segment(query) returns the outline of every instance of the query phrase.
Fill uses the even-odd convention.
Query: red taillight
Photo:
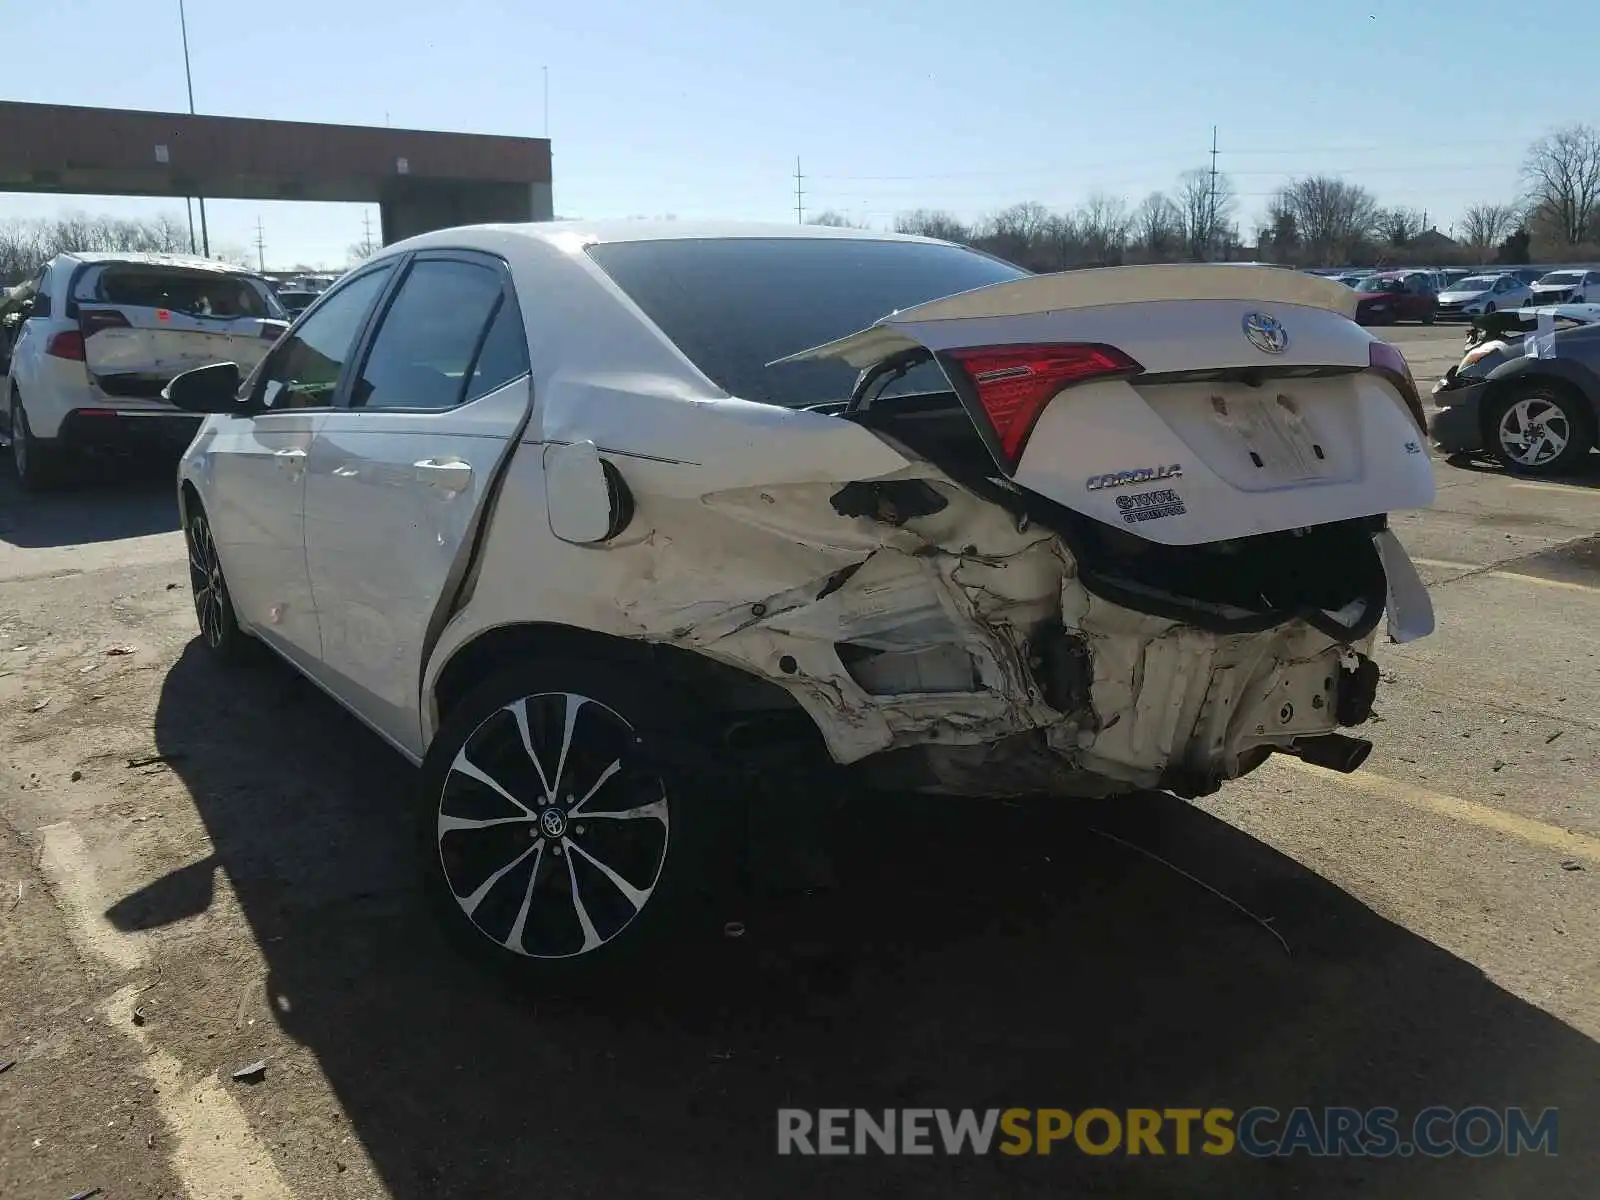
[[[47,355],[61,359],[76,361],[85,361],[84,335],[76,330],[56,332],[47,341],[45,351]]]
[[[1375,339],[1370,345],[1369,358],[1370,369],[1384,377],[1399,390],[1408,410],[1422,432],[1427,433],[1427,421],[1420,396],[1408,364],[1402,352],[1395,345]]]
[[[1103,377],[1135,373],[1142,369],[1136,361],[1115,347],[1093,344],[983,347],[952,350],[946,356],[959,364],[970,380],[979,401],[988,416],[1009,465],[1015,466],[1039,417],[1055,394],[1067,385]]]
[[[130,324],[124,314],[115,310],[92,309],[81,311],[79,323],[82,335],[85,340],[101,330],[117,328],[129,328]]]

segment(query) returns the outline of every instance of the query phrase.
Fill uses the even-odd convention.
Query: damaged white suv
[[[672,223],[493,225],[436,232],[392,246],[319,298],[248,378],[228,363],[181,375],[167,391],[175,405],[209,415],[181,465],[179,491],[204,642],[228,659],[257,639],[281,654],[420,766],[429,875],[451,923],[486,955],[541,975],[568,973],[630,953],[672,914],[674,893],[695,880],[743,764],[810,750],[886,785],[961,794],[1099,796],[1159,786],[1193,797],[1256,768],[1273,750],[1351,771],[1370,747],[1338,731],[1367,719],[1378,675],[1368,653],[1384,613],[1401,641],[1432,631],[1430,600],[1385,516],[1433,501],[1417,391],[1400,354],[1353,322],[1353,292],[1296,271],[1226,266],[1133,267],[1036,276],[964,246],[865,231]]]

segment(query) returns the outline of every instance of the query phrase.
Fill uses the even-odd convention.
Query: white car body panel
[[[304,540],[305,467],[310,450],[327,412],[294,410],[248,418],[209,416],[184,460],[194,465],[191,477],[205,501],[239,623],[304,670],[316,675],[322,654],[320,630],[305,563]]]
[[[245,561],[262,552],[243,513],[260,503],[225,481],[218,454],[258,447],[231,427],[275,420],[210,417],[180,472],[208,509],[233,510],[218,548],[230,582],[240,579],[242,619],[414,760],[438,731],[437,684],[452,658],[486,632],[529,622],[690,650],[782,687],[814,720],[835,760],[849,764],[886,749],[919,746],[949,779],[1004,792],[1005,778],[975,764],[1008,735],[1042,731],[1064,793],[1100,794],[1158,784],[1173,768],[1234,769],[1257,748],[1333,729],[1324,684],[1373,633],[1343,643],[1295,619],[1265,633],[1214,634],[1173,618],[1130,610],[1088,590],[1061,538],[958,485],[942,468],[849,420],[744,401],[723,393],[621,293],[584,250],[593,240],[737,236],[899,239],[863,230],[566,224],[482,227],[424,235],[382,253],[465,246],[504,258],[528,329],[529,381],[448,413],[302,417],[310,442],[298,506],[292,484],[276,483],[277,502],[303,523],[303,567],[322,640],[311,663],[282,628],[305,602],[281,544],[277,566]],[[870,363],[890,344],[911,344],[979,326],[1002,341],[1088,329],[1172,369],[1194,364],[1192,349],[1227,332],[1230,361],[1252,365],[1239,322],[1245,311],[1273,311],[1290,329],[1285,361],[1341,365],[1351,373],[1294,383],[1303,421],[1339,463],[1311,484],[1278,468],[1266,487],[1242,476],[1207,403],[1197,425],[1184,395],[1119,381],[1056,397],[1039,424],[1016,481],[1106,516],[1116,497],[1084,498],[1089,473],[1147,465],[1155,445],[1182,444],[1187,488],[1208,469],[1207,513],[1163,536],[1174,544],[1245,533],[1290,524],[1427,504],[1433,493],[1426,459],[1402,448],[1416,433],[1397,395],[1365,369],[1372,338],[1348,320],[1356,299],[1344,286],[1291,272],[1237,268],[1138,268],[1003,285],[913,309],[841,343]],[[635,504],[631,524],[599,547],[565,543],[552,529],[547,455],[587,443],[623,478]],[[1056,621],[1087,647],[1093,720],[1050,708],[1030,667],[1029,631]],[[836,512],[831,499],[851,482],[921,480],[946,502],[939,511],[894,523]],[[467,461],[473,482],[459,493],[432,495],[410,466],[429,458]],[[880,672],[894,690],[868,692],[842,661],[837,642],[892,652]],[[1394,598],[1401,633],[1432,623],[1426,595],[1404,585]],[[1077,427],[1092,454],[1071,448],[1066,426],[1091,410],[1116,428]],[[479,485],[507,451],[491,511],[481,505]],[[561,530],[595,525],[567,504],[554,523]],[[532,406],[520,435],[510,436],[531,388]]]
[[[304,549],[322,640],[318,674],[331,691],[350,700],[382,734],[416,756],[424,747],[417,709],[418,650],[430,642],[430,624],[449,590],[461,581],[486,489],[524,422],[530,398],[529,382],[523,378],[459,408],[437,412],[335,410],[322,419],[306,467]]]

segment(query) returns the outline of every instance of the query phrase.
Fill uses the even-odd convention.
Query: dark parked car
[[[1555,475],[1581,464],[1595,444],[1600,421],[1600,324],[1593,319],[1600,311],[1593,306],[1574,306],[1568,314],[1550,310],[1492,313],[1475,322],[1481,333],[1462,358],[1432,389],[1438,408],[1429,425],[1434,445],[1447,454],[1490,452],[1513,472],[1526,475]]]
[[[1393,272],[1372,275],[1358,284],[1356,320],[1364,324],[1391,324],[1403,321],[1418,321],[1424,324],[1433,324],[1437,310],[1437,297],[1430,274],[1423,272]]]
[[[291,317],[296,317],[317,298],[320,293],[308,290],[282,289],[277,292],[277,297],[284,308]]]

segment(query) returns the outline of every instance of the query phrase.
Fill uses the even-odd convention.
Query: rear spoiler
[[[1263,267],[1210,264],[1202,265],[1154,265],[1090,269],[1033,276],[974,289],[892,313],[865,330],[776,360],[766,365],[837,359],[863,369],[920,343],[897,327],[910,324],[1015,316],[1165,301],[1231,301],[1321,308],[1353,319],[1356,309],[1356,294],[1341,283],[1291,270]]]

